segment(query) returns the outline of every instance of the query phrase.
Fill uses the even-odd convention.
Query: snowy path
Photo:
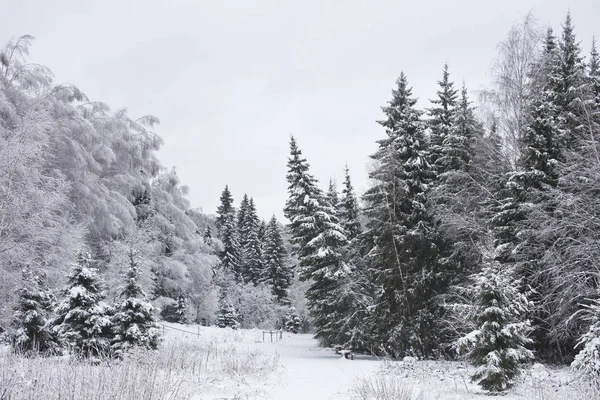
[[[283,368],[280,381],[272,390],[270,394],[273,400],[340,399],[349,399],[348,392],[357,376],[370,376],[381,364],[373,358],[359,355],[356,360],[347,360],[328,349],[318,348],[316,340],[309,335],[287,335],[280,343],[265,343],[264,347],[279,353]]]

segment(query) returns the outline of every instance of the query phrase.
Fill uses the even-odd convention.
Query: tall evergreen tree
[[[110,341],[112,337],[112,322],[110,316],[114,311],[102,301],[105,297],[104,285],[98,276],[97,271],[91,264],[91,259],[88,253],[80,251],[77,257],[77,262],[72,268],[68,278],[68,285],[65,291],[65,297],[57,307],[57,316],[55,322],[55,328],[62,338],[78,356],[85,357],[104,356],[110,354]]]
[[[367,227],[373,239],[373,247],[369,253],[369,263],[377,284],[382,287],[375,301],[380,342],[386,350],[398,355],[414,352],[429,357],[436,346],[436,333],[433,327],[435,311],[433,299],[436,289],[437,248],[434,239],[434,232],[427,206],[427,192],[435,175],[429,163],[420,112],[415,109],[416,100],[412,96],[406,77],[402,72],[396,83],[397,87],[392,92],[393,98],[383,110],[388,119],[379,122],[386,130],[387,137],[378,141],[379,148],[372,158],[378,162],[378,167],[371,172],[372,187],[363,196],[367,205],[365,211],[370,220]]]
[[[430,117],[429,124],[430,134],[429,138],[430,146],[430,162],[437,167],[439,158],[442,157],[442,150],[445,138],[450,134],[455,123],[457,104],[457,91],[454,87],[454,85],[449,79],[448,64],[444,64],[442,80],[438,82],[440,88],[437,92],[437,99],[429,101],[435,105],[427,111]],[[441,170],[443,171],[443,165],[440,165]]]
[[[355,193],[351,180],[348,167],[346,166],[344,170],[345,176],[342,192],[342,197],[339,203],[339,215],[340,221],[346,233],[348,240],[352,240],[360,234],[361,230],[361,225],[359,219],[359,208],[358,199]]]
[[[244,194],[239,209],[237,213],[237,228],[238,244],[241,251],[240,254],[240,263],[243,264],[244,262],[244,257],[243,250],[246,246],[248,238],[248,232],[245,232],[245,227],[246,221],[249,205],[249,199],[247,194]]]
[[[555,104],[559,111],[558,122],[562,147],[569,149],[573,149],[585,134],[584,129],[581,105],[585,84],[585,64],[581,52],[580,46],[576,39],[570,13],[568,13],[565,20],[561,37],[558,44],[558,53],[559,61],[551,73],[551,78],[555,87],[556,96]]]
[[[276,217],[274,215],[267,226],[265,234],[264,263],[263,275],[261,281],[271,286],[273,294],[279,303],[286,304],[290,303],[288,290],[291,285],[293,276],[293,272],[287,262],[287,252],[281,234]]]
[[[339,333],[332,329],[331,321],[339,317],[334,291],[337,286],[338,275],[342,265],[342,257],[341,250],[347,241],[343,229],[339,224],[333,208],[318,187],[316,179],[309,173],[309,166],[292,136],[290,144],[290,157],[288,161],[288,197],[284,211],[286,217],[290,220],[289,229],[295,252],[299,259],[299,273],[300,279],[311,282],[306,295],[316,335],[325,344],[331,344]]]
[[[233,198],[227,184],[221,195],[220,200],[220,204],[217,209],[217,216],[215,224],[220,233],[222,234],[222,230],[226,224],[231,215],[234,214]]]
[[[288,198],[285,203],[284,214],[286,218],[290,221],[289,228],[294,255],[300,256],[305,245],[316,236],[315,224],[313,222],[313,216],[319,209],[320,204],[319,199],[322,195],[317,185],[317,181],[309,172],[309,165],[306,159],[302,157],[302,152],[298,147],[295,138],[292,136],[290,140],[290,156],[287,163],[288,171],[286,176],[288,184]]]
[[[245,246],[241,249],[244,262],[242,266],[242,272],[245,282],[250,282],[257,284],[260,280],[263,268],[263,263],[262,246],[258,235],[259,223],[254,202],[251,197],[248,202],[245,218],[243,222],[241,234],[245,237]]]
[[[221,196],[221,203],[216,211],[218,215],[215,223],[219,230],[220,238],[223,244],[223,249],[219,255],[222,268],[230,272],[237,278],[241,278],[240,263],[240,249],[238,239],[237,228],[235,218],[235,211],[233,207],[233,199],[229,190],[228,186],[226,186]]]

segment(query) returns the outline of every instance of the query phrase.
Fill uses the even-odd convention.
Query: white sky
[[[162,121],[157,131],[166,142],[159,155],[165,167],[175,166],[183,183],[189,186],[192,205],[214,214],[223,185],[229,184],[237,205],[245,192],[254,197],[260,215],[267,219],[273,212],[280,218],[287,193],[285,177],[289,134],[295,134],[314,174],[325,187],[331,175],[341,181],[346,162],[359,191],[367,186],[366,164],[384,130],[374,122],[382,117],[380,107],[388,100],[397,75],[403,70],[424,108],[435,94],[443,63],[448,61],[452,78],[459,87],[464,78],[472,91],[488,84],[490,64],[496,53],[496,44],[504,39],[511,25],[532,9],[540,25],[552,25],[557,33],[569,7],[580,39],[587,54],[593,33],[600,29],[600,0],[509,0],[499,1],[467,0],[261,1],[210,0],[168,1],[0,0],[0,44],[21,33],[35,35],[31,59],[52,69],[58,82],[74,83],[93,100],[104,101],[114,110],[127,106],[133,118],[152,113]]]

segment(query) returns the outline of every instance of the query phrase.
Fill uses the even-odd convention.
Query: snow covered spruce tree
[[[226,186],[220,198],[221,202],[217,210],[217,218],[215,223],[219,231],[219,236],[223,244],[223,249],[219,255],[221,262],[221,267],[230,272],[238,279],[241,279],[240,262],[240,251],[237,234],[237,229],[235,221],[235,211],[233,207],[233,199],[229,190],[228,186]]]
[[[101,300],[105,299],[104,285],[97,273],[96,269],[91,266],[92,261],[89,254],[83,251],[78,251],[77,261],[72,268],[68,278],[68,285],[64,292],[65,297],[59,304],[56,311],[57,316],[54,322],[54,328],[64,342],[77,356],[86,358],[99,356],[106,357],[112,355],[110,343],[113,337],[111,317],[115,311]]]
[[[340,200],[336,182],[333,178],[330,178],[328,189],[327,194],[326,192],[326,197],[330,204],[333,208],[335,213],[337,213]]]
[[[264,266],[261,281],[271,286],[273,294],[278,302],[285,304],[290,303],[288,290],[292,283],[293,273],[287,259],[287,254],[276,217],[273,215],[266,228],[265,237],[264,260]]]
[[[437,291],[437,249],[434,232],[426,202],[430,183],[436,176],[429,163],[422,123],[420,119],[421,113],[414,108],[416,101],[412,96],[406,77],[403,72],[397,80],[392,99],[383,111],[388,119],[379,122],[386,130],[387,137],[378,141],[379,147],[376,153],[371,156],[379,164],[370,174],[372,186],[363,197],[366,203],[365,212],[368,218],[367,233],[372,239],[372,247],[368,254],[368,264],[376,283],[380,287],[375,302],[375,317],[377,321],[377,338],[382,350],[400,356],[412,353],[426,357],[431,356],[437,345],[437,333],[434,326],[436,307],[433,297]]]
[[[352,184],[348,167],[346,166],[344,170],[344,182],[342,192],[342,196],[338,207],[339,219],[346,233],[348,240],[352,240],[360,234],[361,230],[361,225],[359,219],[359,206],[357,197]]]
[[[50,324],[50,319],[55,303],[54,295],[44,284],[42,277],[32,273],[30,269],[24,269],[23,274],[23,286],[17,290],[18,300],[12,325],[12,330],[9,334],[9,341],[14,351],[19,354],[30,355],[36,354],[49,355],[57,354],[60,350],[59,341]]]
[[[439,121],[448,121],[450,126],[437,122],[445,132],[441,145],[437,146],[435,158],[436,162],[435,168],[438,175],[429,196],[431,210],[439,237],[439,254],[441,294],[445,294],[445,289],[463,279],[474,270],[480,259],[475,243],[481,234],[483,222],[477,219],[481,208],[480,204],[484,197],[481,187],[476,183],[471,175],[471,164],[474,157],[474,145],[476,134],[483,135],[482,129],[476,120],[464,84],[461,92],[460,99],[456,100],[456,91],[447,88],[452,86],[448,76],[448,65],[444,69],[444,79],[440,82],[439,103],[449,108],[445,113],[443,107],[436,108],[438,114],[446,116]],[[450,96],[451,101],[446,98]]]
[[[234,329],[238,329],[240,325],[238,320],[239,316],[234,306],[230,304],[224,303],[223,304],[218,313],[218,319],[217,326],[221,328],[229,327]]]
[[[430,132],[429,138],[430,146],[430,161],[432,165],[437,166],[438,160],[442,155],[442,149],[445,138],[449,135],[454,125],[456,116],[457,100],[457,91],[454,87],[454,83],[449,80],[448,64],[444,64],[442,80],[438,82],[439,86],[436,99],[430,101],[435,105],[427,111],[430,118],[428,124]]]
[[[467,354],[471,362],[477,369],[472,378],[484,389],[495,392],[502,391],[510,387],[515,378],[519,373],[521,364],[533,360],[533,353],[525,347],[533,342],[528,336],[531,330],[529,321],[525,319],[530,305],[526,297],[519,292],[519,282],[515,280],[512,271],[506,268],[491,257],[485,256],[482,270],[471,277],[472,286],[465,288],[473,302],[468,317],[475,329],[457,341],[456,345],[459,352]]]
[[[369,350],[371,346],[371,335],[374,322],[371,310],[373,303],[374,286],[365,261],[365,254],[369,249],[369,236],[361,236],[361,225],[359,219],[360,211],[357,198],[352,185],[348,168],[346,166],[344,183],[341,197],[338,203],[337,214],[348,239],[347,243],[341,250],[343,262],[342,267],[337,274],[337,284],[332,296],[337,299],[336,308],[338,317],[331,320],[331,330],[336,331],[338,344],[357,350]]]
[[[182,324],[188,324],[187,309],[187,301],[183,293],[180,293],[176,300],[174,316],[175,316],[174,322]]]
[[[146,295],[139,283],[139,279],[141,271],[138,265],[137,252],[131,248],[128,255],[129,259],[128,269],[124,275],[125,279],[125,283],[120,294],[125,299],[116,305],[114,317],[112,316],[114,337],[112,345],[117,354],[121,354],[129,348],[134,346],[138,346],[151,349],[156,349],[159,341],[159,331],[157,323],[153,313],[153,307],[147,300]]]
[[[248,238],[248,232],[246,231],[247,227],[246,226],[249,203],[249,198],[247,194],[244,194],[237,213],[236,220],[236,224],[238,243],[239,248],[240,252],[239,257],[240,269],[243,269],[244,259],[244,250],[246,246]]]
[[[260,222],[257,216],[256,209],[253,199],[251,197],[247,202],[240,232],[240,240],[244,245],[240,248],[243,262],[240,268],[242,276],[244,282],[250,282],[256,285],[260,281],[263,269],[263,262],[262,245],[258,235],[259,226]]]
[[[210,225],[211,224],[208,224],[203,235],[203,240],[205,244],[211,244],[213,238],[212,229]]]
[[[338,276],[342,263],[342,255],[340,251],[347,241],[343,229],[340,225],[329,202],[317,185],[317,181],[309,172],[309,165],[296,143],[293,136],[290,142],[290,156],[288,160],[288,197],[284,211],[286,217],[290,222],[289,229],[294,250],[299,260],[298,268],[300,279],[311,282],[306,294],[307,301],[317,338],[327,345],[335,342],[338,334],[332,327],[332,323],[339,315],[336,305],[337,300],[333,293],[338,284]]]

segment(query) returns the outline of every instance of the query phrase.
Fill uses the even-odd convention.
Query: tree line
[[[573,368],[597,379],[599,371],[600,294],[598,280],[598,205],[600,117],[600,63],[594,40],[589,58],[584,57],[569,13],[557,38],[550,27],[544,32],[538,29],[530,16],[510,31],[508,39],[499,46],[500,53],[494,69],[495,85],[483,93],[479,110],[472,105],[466,86],[456,89],[445,64],[434,96],[425,112],[418,109],[407,76],[401,72],[379,123],[385,133],[371,158],[375,163],[369,174],[370,186],[362,195],[360,207],[348,188],[340,201],[333,189],[324,194],[295,140],[291,137],[287,179],[289,184],[285,212],[300,278],[311,283],[306,293],[316,335],[326,345],[334,343],[379,354],[433,358],[466,355],[479,368],[473,379],[489,390],[502,391],[511,385],[522,364],[535,358],[549,362],[572,363]]]

